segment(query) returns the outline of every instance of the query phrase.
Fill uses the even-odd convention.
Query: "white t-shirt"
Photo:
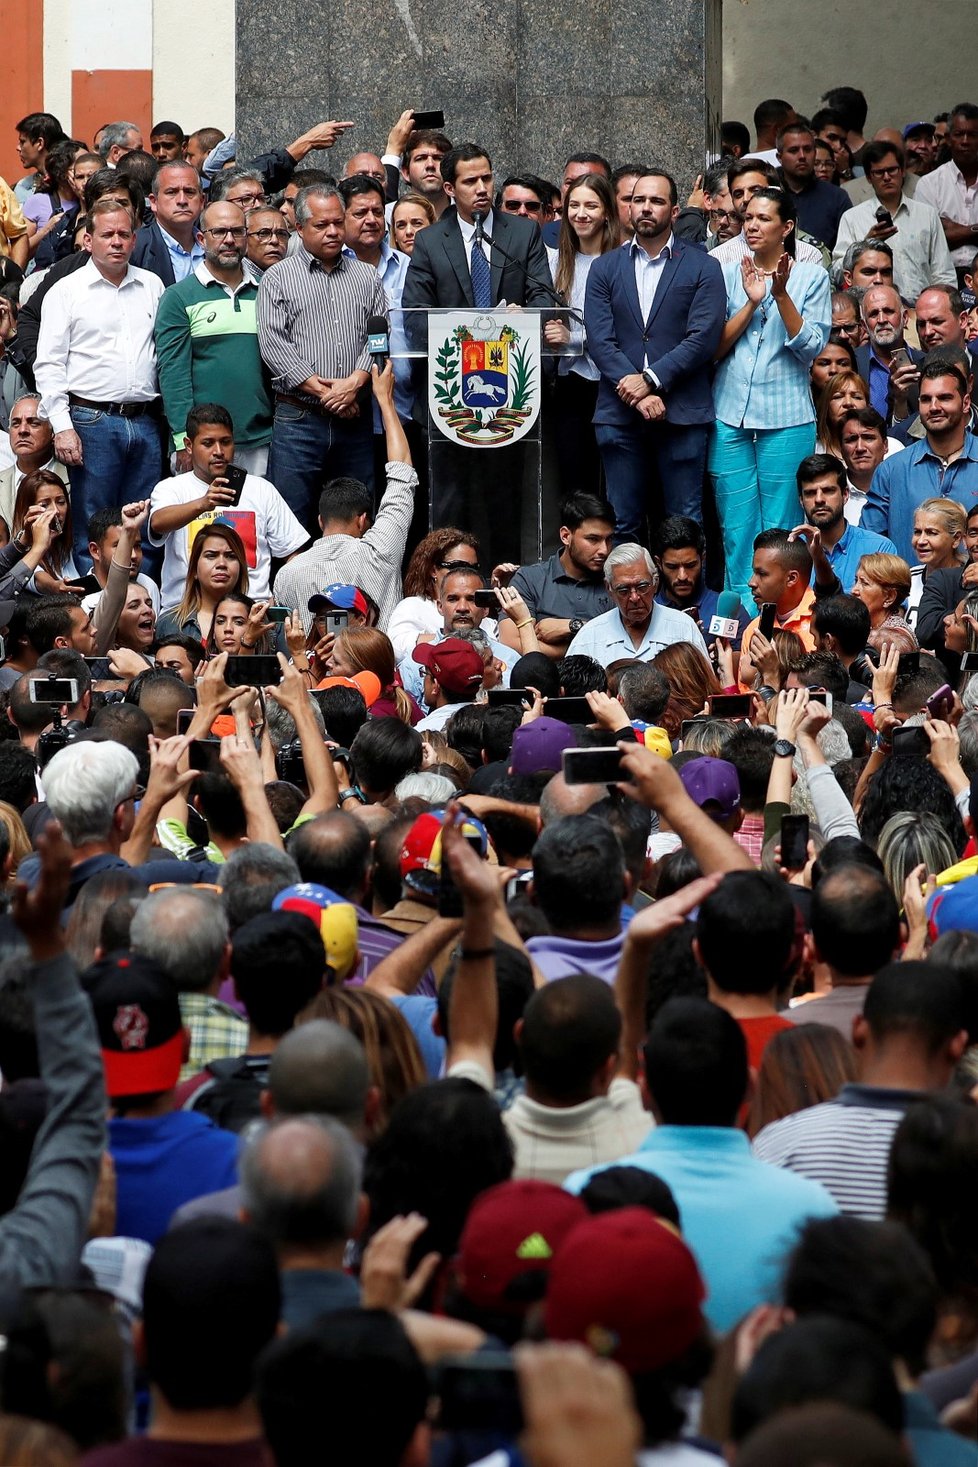
[[[198,533],[217,518],[228,524],[240,535],[245,547],[249,576],[249,594],[258,601],[270,595],[269,576],[272,556],[282,559],[307,543],[310,537],[270,481],[248,474],[238,504],[207,512],[171,534],[157,535],[151,528],[153,515],[161,509],[190,502],[203,497],[209,487],[191,471],[157,483],[151,497],[149,539],[151,544],[164,546],[161,595],[163,608],[168,609],[178,605],[182,599],[191,548]]]

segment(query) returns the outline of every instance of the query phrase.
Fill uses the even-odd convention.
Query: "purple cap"
[[[561,754],[564,749],[577,747],[577,740],[571,727],[560,720],[543,716],[526,724],[522,724],[516,728],[513,739],[509,766],[511,773],[524,775],[547,771],[558,772],[561,767]]]
[[[680,778],[688,795],[701,809],[710,803],[718,804],[721,818],[727,818],[733,815],[740,806],[741,795],[738,775],[735,766],[728,761],[707,756],[703,756],[684,764],[679,771]]]

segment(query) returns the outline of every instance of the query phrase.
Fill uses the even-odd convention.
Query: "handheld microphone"
[[[724,591],[718,596],[716,614],[712,616],[709,625],[709,635],[722,637],[728,640],[733,640],[738,636],[741,602],[736,593],[731,591]]]
[[[372,363],[376,363],[379,370],[383,371],[387,363],[390,349],[389,334],[389,320],[380,314],[366,318],[367,349]]]

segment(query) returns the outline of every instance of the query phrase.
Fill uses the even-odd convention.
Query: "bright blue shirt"
[[[406,355],[409,349],[404,327],[403,313],[400,309],[404,283],[410,261],[409,256],[391,247],[385,238],[381,245],[381,258],[377,270],[385,290],[389,315],[389,342],[395,377],[395,406],[402,421],[410,420],[412,414],[413,394],[411,386],[411,362]],[[378,404],[373,402],[373,430],[376,435],[384,432]],[[344,246],[343,253],[352,260],[358,258],[349,246]]]
[[[842,584],[843,592],[850,593],[855,580],[859,561],[862,556],[873,553],[899,554],[893,541],[884,536],[856,525],[847,524],[844,533],[836,545],[826,551],[826,557],[833,571]]]
[[[634,1166],[660,1177],[671,1189],[679,1209],[682,1235],[695,1255],[708,1290],[705,1313],[718,1331],[728,1330],[755,1305],[779,1300],[783,1263],[798,1238],[799,1229],[809,1218],[835,1216],[839,1208],[822,1185],[783,1169],[757,1161],[745,1134],[735,1128],[663,1125],[652,1130],[636,1153],[608,1164],[574,1172],[565,1179],[564,1188],[577,1195],[595,1174],[610,1166]]]
[[[875,471],[860,519],[860,527],[888,536],[896,544],[898,554],[913,564],[912,536],[914,512],[924,500],[933,497],[946,497],[962,504],[967,515],[978,501],[978,437],[966,431],[962,455],[945,467],[931,449],[925,438],[884,460]]]
[[[108,1122],[108,1140],[117,1175],[117,1231],[120,1236],[140,1238],[154,1245],[167,1230],[173,1213],[187,1201],[237,1184],[238,1134],[224,1130],[200,1112],[179,1110],[152,1119],[116,1117]]]
[[[802,328],[790,339],[768,284],[766,295],[745,330],[717,366],[713,392],[717,420],[729,426],[750,429],[774,429],[804,425],[815,421],[809,378],[809,365],[825,345],[831,325],[831,289],[828,274],[820,264],[795,263],[788,278],[787,291],[802,318]],[[734,316],[747,301],[741,274],[741,261],[721,264],[727,293],[727,320]]]
[[[175,277],[175,282],[179,282],[187,278],[205,258],[203,246],[195,239],[190,252],[186,251],[183,247],[160,226],[160,233],[167,247]]]

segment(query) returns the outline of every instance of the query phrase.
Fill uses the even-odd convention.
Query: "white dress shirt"
[[[913,303],[921,292],[931,285],[944,284],[957,288],[957,276],[937,210],[916,198],[910,199],[904,194],[892,218],[897,231],[886,242],[892,250],[894,285],[905,302]],[[833,258],[834,265],[840,265],[849,246],[866,238],[877,222],[875,216],[880,204],[875,194],[869,200],[853,207],[841,217]]]
[[[936,209],[939,215],[965,226],[978,226],[978,180],[969,187],[955,162],[949,161],[918,180],[914,196],[916,201],[927,204]],[[957,268],[970,269],[976,246],[971,242],[952,251],[952,258]]]
[[[69,392],[99,402],[146,402],[158,397],[157,366],[153,331],[157,307],[165,286],[156,274],[130,265],[119,287],[104,278],[91,259],[88,264],[57,282],[45,298],[39,331],[35,378],[42,399],[40,415],[49,420],[55,433],[72,429],[68,400]]]
[[[471,257],[476,224],[463,220],[459,214],[457,221],[461,233],[467,261],[471,274]],[[491,210],[483,222],[483,232],[493,238],[494,215]],[[490,261],[490,247],[487,241],[483,246],[483,252],[487,260]]]
[[[713,248],[709,252],[720,264],[737,263],[750,252],[742,229],[739,234]],[[796,259],[798,263],[812,263],[824,265],[823,257],[820,251],[799,237],[796,241]]]

